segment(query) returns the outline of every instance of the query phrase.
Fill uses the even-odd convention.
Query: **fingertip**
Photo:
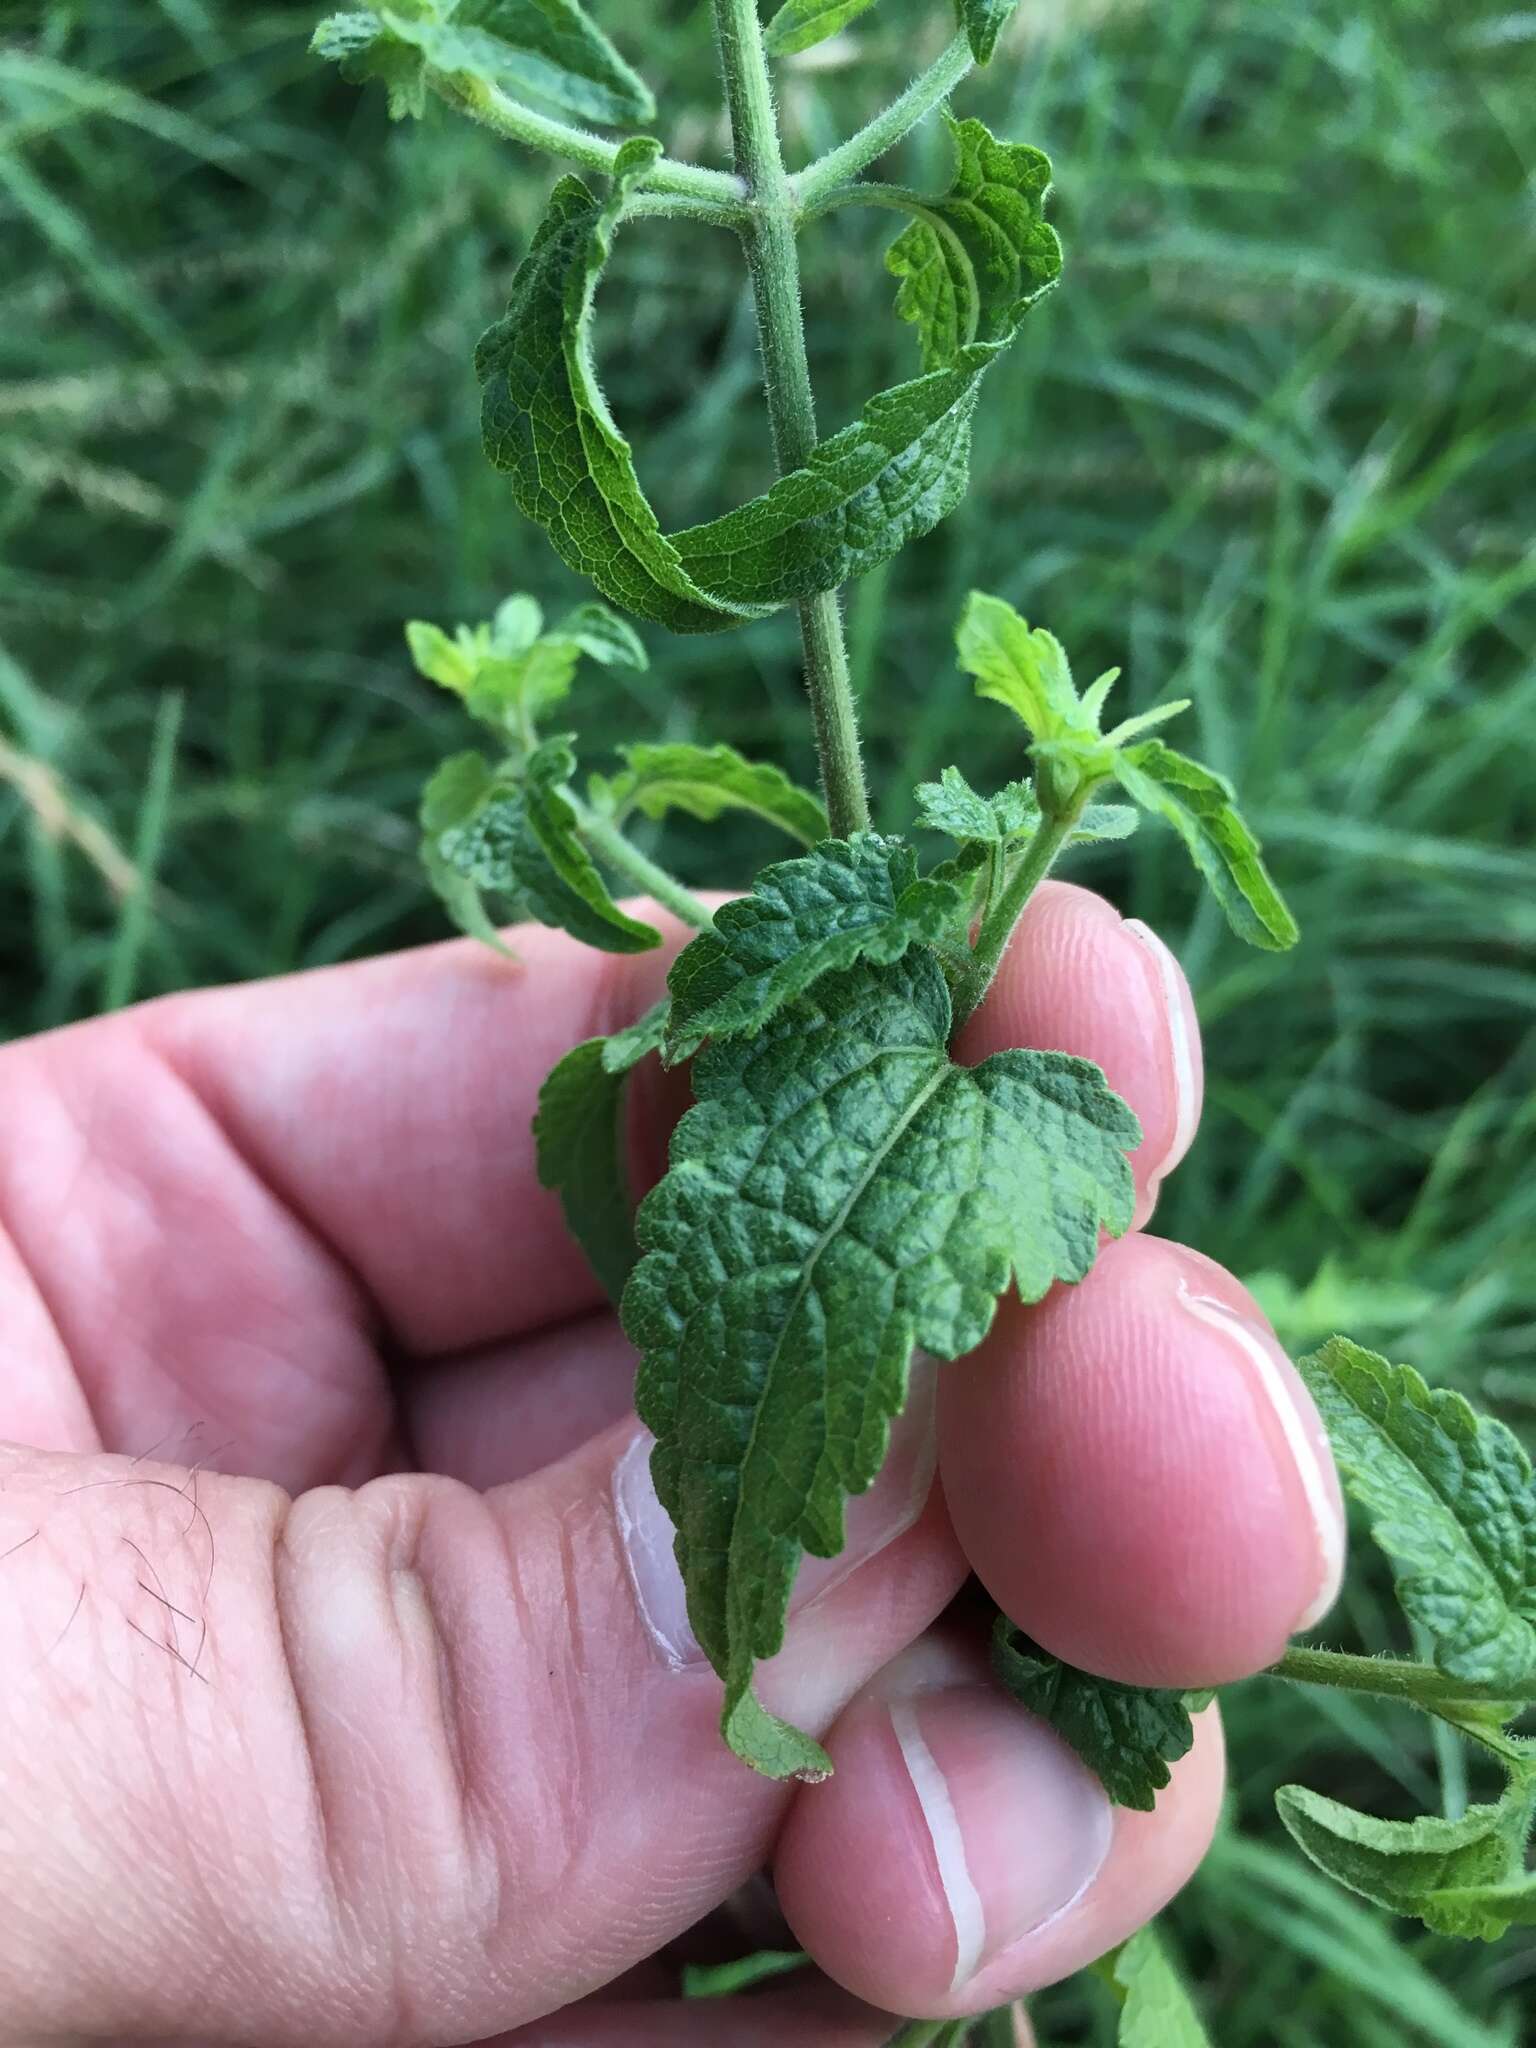
[[[1131,1683],[1184,1686],[1228,1682],[1275,1661],[1292,1632],[1311,1625],[1334,1599],[1343,1565],[1344,1511],[1321,1422],[1298,1376],[1244,1290],[1217,1266],[1165,1241],[1138,1235],[1105,1247],[1090,1277],[1027,1311],[1007,1302],[985,1347],[942,1377],[940,1413],[941,1467],[954,1526],[972,1567],[1004,1610],[1056,1655],[1084,1668]]]
[[[1103,897],[1072,883],[1046,882],[1028,904],[990,993],[960,1036],[960,1054],[970,1062],[1012,1045],[1064,1050],[1094,1061],[1142,1122],[1143,1140],[1131,1157],[1137,1192],[1136,1228],[1149,1220],[1162,1180],[1181,1162],[1196,1132],[1203,1095],[1203,1065],[1198,1024],[1191,992],[1179,963],[1161,939],[1139,920],[1125,920]]]

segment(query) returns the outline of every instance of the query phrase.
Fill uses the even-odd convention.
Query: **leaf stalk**
[[[974,62],[966,34],[957,34],[934,62],[911,83],[899,97],[852,136],[808,166],[791,180],[802,211],[813,212],[829,192],[851,179],[891,149],[967,75]]]
[[[567,796],[576,814],[581,833],[596,856],[696,930],[710,930],[714,920],[708,907],[664,869],[640,852],[611,821],[601,816],[572,791]]]
[[[1521,1704],[1536,1701],[1536,1674],[1511,1687],[1487,1686],[1447,1676],[1431,1665],[1405,1659],[1368,1656],[1293,1645],[1277,1663],[1267,1668],[1263,1675],[1365,1693],[1438,1711],[1495,1703]]]
[[[784,167],[756,0],[714,0],[717,33],[738,177],[747,192],[748,217],[743,233],[757,314],[766,396],[776,456],[782,473],[803,467],[817,444],[817,428],[803,323],[796,238],[798,201]],[[847,652],[836,592],[824,592],[800,602],[798,613],[822,782],[833,835],[840,837],[868,826],[869,815]]]
[[[1045,877],[1076,827],[1089,792],[1085,790],[1080,799],[1061,815],[1044,815],[1002,890],[989,901],[971,956],[969,970],[954,994],[954,1031],[958,1031],[984,998],[1001,964],[1019,917],[1035,888]]]

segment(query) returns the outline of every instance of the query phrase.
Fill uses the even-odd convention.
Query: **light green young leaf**
[[[950,765],[941,772],[941,782],[918,784],[915,793],[918,806],[917,823],[966,843],[1005,844],[1034,832],[1040,821],[1040,807],[1031,783],[1024,781],[1011,782],[989,799],[978,794],[958,769]],[[1139,815],[1132,807],[1119,805],[1088,805],[1072,834],[1072,843],[1096,843],[1126,838],[1136,827]]]
[[[413,620],[406,623],[404,630],[413,663],[421,675],[456,694],[463,695],[473,683],[481,657],[475,638],[462,627],[453,639],[435,625],[425,621]]]
[[[649,659],[645,646],[628,622],[603,605],[591,601],[569,612],[550,629],[549,639],[569,643],[604,666],[630,668],[641,671],[648,669]]]
[[[1211,2048],[1210,2039],[1154,1925],[1145,1926],[1095,1967],[1122,2002],[1117,2035],[1118,2048]]]
[[[397,118],[423,113],[428,70],[456,80],[474,80],[516,94],[530,94],[585,119],[609,125],[635,125],[655,117],[653,95],[576,0],[409,0],[409,4],[343,13],[326,18],[317,28],[311,46],[317,55],[339,62],[344,74],[358,83],[377,78],[389,88],[391,113]]]
[[[998,341],[1013,331],[1030,305],[1058,281],[1063,263],[1059,238],[1042,216],[1052,177],[1049,159],[1032,146],[999,142],[978,119],[958,122],[946,115],[957,161],[949,190],[913,208],[914,219],[887,251],[886,266],[901,281],[896,300],[896,313],[917,328],[923,368],[930,371],[948,366],[969,343]]]
[[[636,1258],[623,1121],[627,1076],[640,1059],[659,1046],[667,1006],[662,1002],[626,1031],[580,1043],[561,1059],[543,1083],[533,1127],[539,1183],[559,1194],[568,1225],[609,1297],[617,1304]]]
[[[958,665],[977,679],[977,695],[1004,704],[1015,712],[1035,740],[1048,740],[1078,730],[1083,724],[1083,708],[1074,685],[1067,656],[1059,641],[1043,627],[1032,628],[1011,605],[989,594],[974,590],[968,598],[957,629]]]
[[[1263,950],[1283,950],[1295,944],[1298,934],[1296,923],[1263,863],[1259,842],[1237,810],[1232,785],[1223,777],[1154,740],[1139,743],[1113,755],[1113,774],[1139,806],[1173,824],[1237,935]]]
[[[959,0],[961,21],[969,40],[973,57],[978,65],[984,65],[990,61],[999,35],[1017,8],[1018,0]]]
[[[1392,1562],[1400,1604],[1432,1639],[1434,1662],[1446,1675],[1494,1687],[1518,1688],[1536,1674],[1536,1493],[1530,1461],[1512,1433],[1495,1418],[1477,1415],[1461,1395],[1429,1387],[1410,1366],[1394,1365],[1339,1336],[1298,1363],[1323,1417],[1345,1488],[1370,1513],[1373,1536]]]
[[[433,838],[423,837],[420,848],[420,855],[429,880],[456,927],[468,936],[478,939],[508,959],[517,957],[504,940],[486,909],[478,886],[444,860]]]
[[[1090,1269],[1102,1229],[1125,1230],[1134,1201],[1126,1152],[1139,1141],[1139,1124],[1090,1063],[1059,1053],[1004,1051],[972,1069],[950,1064],[951,1003],[937,959],[917,947],[894,964],[831,975],[750,1039],[711,1043],[694,1064],[695,1105],[676,1128],[666,1177],[641,1205],[636,1227],[643,1255],[624,1294],[623,1325],[642,1353],[636,1403],[658,1440],[652,1467],[659,1496],[674,1522],[693,1632],[727,1686],[722,1727],[735,1752],[770,1776],[824,1776],[830,1765],[817,1743],[767,1713],[751,1692],[754,1664],[780,1648],[789,1596],[802,1551],[830,1557],[843,1548],[845,1497],[868,1487],[884,1457],[890,1420],[903,1407],[913,1347],[954,1359],[981,1342],[1010,1279],[1026,1302]]]
[[[1041,1649],[1003,1615],[998,1615],[992,1638],[992,1668],[1005,1689],[1029,1711],[1050,1723],[1101,1781],[1112,1800],[1123,1806],[1149,1812],[1170,1778],[1169,1764],[1187,1753],[1194,1739],[1189,1695],[1181,1691],[1119,1684],[1073,1668]]]
[[[724,743],[708,747],[686,743],[639,744],[619,749],[627,770],[606,785],[608,799],[620,815],[632,807],[657,820],[674,807],[708,823],[730,807],[754,812],[810,847],[828,836],[827,816],[818,798],[792,782],[776,765],[752,762]]]
[[[1518,1890],[1533,1795],[1530,1786],[1513,1785],[1496,1805],[1473,1805],[1455,1821],[1428,1815],[1409,1822],[1384,1820],[1365,1814],[1301,1786],[1288,1785],[1275,1794],[1279,1816],[1297,1844],[1325,1872],[1347,1888],[1398,1913],[1417,1918],[1436,1932],[1460,1938],[1496,1940],[1511,1922],[1487,1896],[1488,1888]]]
[[[538,600],[528,593],[514,593],[498,606],[492,622],[491,638],[493,647],[499,654],[510,657],[526,652],[540,636],[543,626],[543,612]]]
[[[667,982],[673,999],[667,1060],[685,1058],[708,1036],[723,1038],[756,1031],[824,975],[849,967],[859,958],[889,964],[916,942],[941,940],[959,916],[962,897],[952,884],[918,876],[916,858],[904,841],[867,832],[823,843],[807,856],[772,864],[757,875],[752,892],[721,907],[712,929],[688,943],[674,963]]]
[[[482,337],[475,358],[482,389],[482,431],[487,458],[509,476],[519,510],[544,528],[562,559],[625,609],[681,632],[719,631],[861,576],[948,516],[967,485],[971,418],[981,377],[1012,335],[962,348],[949,366],[870,398],[855,422],[819,445],[805,467],[780,479],[767,493],[713,521],[666,536],[641,488],[629,444],[618,430],[596,381],[591,333],[594,297],[631,181],[653,161],[660,145],[636,139],[622,147],[609,197],[601,201],[577,178],[562,178],[513,284],[507,315]]]
[[[785,56],[809,48],[833,35],[874,4],[874,0],[787,0],[766,26],[765,45],[771,56]]]

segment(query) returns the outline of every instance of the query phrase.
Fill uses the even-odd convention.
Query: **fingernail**
[[[1314,1535],[1317,1555],[1316,1587],[1294,1625],[1296,1632],[1312,1628],[1333,1605],[1339,1593],[1345,1561],[1346,1525],[1342,1502],[1323,1427],[1299,1374],[1267,1326],[1180,1279],[1177,1292],[1181,1305],[1201,1323],[1224,1334],[1247,1373],[1253,1389],[1279,1425],[1271,1440],[1278,1459],[1295,1476]]]
[[[907,1406],[892,1428],[888,1455],[872,1487],[846,1504],[846,1545],[833,1559],[806,1557],[798,1574],[790,1609],[792,1617],[817,1603],[872,1557],[890,1545],[919,1518],[931,1489],[936,1461],[935,1366],[920,1356],[913,1364]],[[685,1590],[675,1556],[673,1526],[656,1495],[649,1466],[655,1439],[641,1428],[614,1467],[613,1491],[615,1515],[640,1616],[664,1660],[679,1671],[706,1661],[688,1622]]]
[[[927,1832],[954,1934],[956,1955],[951,1991],[956,1992],[1071,1908],[1086,1892],[1106,1860],[1115,1830],[1111,1805],[1099,1782],[1052,1730],[986,1685],[945,1683],[943,1672],[919,1654],[904,1670],[901,1659],[888,1675],[902,1695],[889,1698],[890,1723]]]
[[[1199,1028],[1188,983],[1175,957],[1155,931],[1138,919],[1126,919],[1123,928],[1148,954],[1164,1015],[1174,1111],[1171,1135],[1158,1160],[1148,1163],[1135,1221],[1139,1228],[1151,1215],[1163,1178],[1183,1159],[1193,1139],[1199,1120],[1202,1079]]]

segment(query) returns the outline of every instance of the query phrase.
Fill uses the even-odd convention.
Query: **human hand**
[[[885,1475],[850,1514],[851,1550],[830,1566],[808,1563],[783,1654],[761,1673],[768,1703],[826,1740],[838,1773],[816,1789],[756,1779],[718,1741],[718,1682],[688,1646],[679,1585],[628,1401],[633,1359],[534,1171],[529,1121],[539,1078],[568,1044],[630,1020],[660,992],[664,958],[613,959],[532,928],[514,967],[465,942],[273,983],[179,997],[0,1052],[0,1665],[7,1676],[0,1722],[0,2042],[142,2038],[348,2048],[483,2039],[602,2048],[877,2043],[890,2028],[876,2009],[935,2015],[996,2005],[1085,1964],[1146,1920],[1194,1869],[1215,1823],[1223,1759],[1214,1709],[1153,1815],[1114,1811],[1058,1738],[987,1687],[981,1652],[933,1625],[970,1570],[1041,1643],[1072,1661],[1128,1681],[1195,1686],[1262,1667],[1333,1599],[1342,1561],[1343,1517],[1319,1419],[1248,1294],[1210,1260],[1137,1230],[1036,1309],[1006,1303],[980,1352],[916,1388]],[[1022,1043],[1094,1057],[1141,1118],[1138,1225],[1193,1136],[1201,1098],[1198,1038],[1183,976],[1160,943],[1081,888],[1049,883],[1031,905],[963,1056]],[[680,2004],[659,1952],[766,1863],[794,1931],[826,1973],[726,2007]],[[637,1155],[657,1171],[674,1083],[647,1069],[636,1092]]]

